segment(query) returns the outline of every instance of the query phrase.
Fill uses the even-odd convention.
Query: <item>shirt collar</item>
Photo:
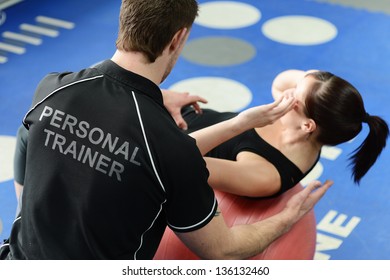
[[[111,60],[106,60],[93,67],[104,73],[104,74],[109,76],[116,80],[133,88],[136,89],[137,93],[141,93],[146,95],[162,105],[163,105],[163,99],[161,91],[159,87],[154,83],[150,80],[144,77],[133,72],[127,70],[121,67]]]

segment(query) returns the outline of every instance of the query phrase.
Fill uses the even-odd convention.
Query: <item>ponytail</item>
[[[368,124],[370,130],[368,135],[361,145],[353,151],[352,156],[349,158],[351,162],[353,177],[355,183],[359,184],[361,179],[368,171],[375,162],[386,145],[386,141],[389,134],[389,129],[387,123],[381,118],[377,116],[371,116],[366,114],[362,121]]]
[[[386,141],[389,134],[389,129],[387,123],[381,118],[377,116],[371,116],[366,113],[362,97],[356,88],[347,81],[328,72],[322,71],[309,72],[306,76],[314,77],[317,80],[306,94],[305,101],[306,115],[316,122],[318,130],[316,140],[323,145],[333,146],[350,140],[357,136],[362,129],[362,123],[367,123],[369,127],[369,134],[360,146],[353,151],[349,159],[352,170],[352,176],[355,183],[359,184],[360,180],[368,171],[376,161],[379,156],[386,145]]]

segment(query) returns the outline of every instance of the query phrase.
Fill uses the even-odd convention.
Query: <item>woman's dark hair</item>
[[[315,71],[306,75],[313,77],[317,80],[309,93],[308,91],[305,101],[306,112],[307,116],[316,122],[318,129],[317,140],[324,145],[336,145],[350,140],[357,136],[362,129],[362,123],[367,123],[369,127],[369,134],[360,146],[354,150],[350,158],[354,182],[359,183],[361,179],[368,171],[375,162],[385,146],[389,131],[388,125],[381,117],[375,116],[371,116],[365,111],[363,100],[357,89],[348,82],[341,78],[336,76],[331,73],[322,71]]]
[[[162,53],[164,49],[172,39],[177,31],[183,28],[190,29],[198,13],[198,4],[196,0],[122,0],[119,19],[119,30],[118,37],[116,41],[116,45],[119,50],[130,51],[138,51],[144,53],[152,64]]]

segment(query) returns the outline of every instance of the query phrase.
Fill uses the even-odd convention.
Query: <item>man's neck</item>
[[[126,52],[117,50],[111,59],[114,62],[121,67],[127,70],[142,76],[152,81],[158,86],[160,85],[163,74],[161,71],[162,67],[157,61],[153,63],[149,63],[143,54],[139,52]]]

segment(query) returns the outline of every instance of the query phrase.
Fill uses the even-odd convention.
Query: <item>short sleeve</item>
[[[195,140],[188,136],[184,136],[188,139],[183,148],[186,150],[176,149],[172,159],[175,162],[172,170],[175,170],[175,174],[171,174],[170,183],[167,193],[167,199],[166,212],[168,225],[173,231],[182,232],[192,231],[200,228],[209,223],[214,216],[218,206],[217,201],[215,197],[214,192],[207,182],[209,174],[204,160],[195,144]]]

